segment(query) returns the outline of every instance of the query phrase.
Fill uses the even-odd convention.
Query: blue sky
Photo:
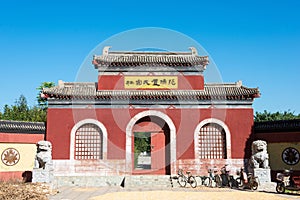
[[[155,1],[78,1],[36,0],[20,1],[12,0],[8,1],[0,0],[0,111],[5,104],[11,105],[22,93],[26,97],[30,105],[35,105],[36,89],[42,82],[47,81],[57,82],[58,80],[75,81],[78,72],[87,55],[99,44],[112,36],[131,29],[147,27],[159,27],[174,30],[191,37],[204,47],[216,64],[224,82],[235,82],[242,79],[244,85],[250,87],[259,87],[262,95],[254,104],[255,111],[267,110],[272,112],[290,110],[300,114],[300,95],[299,87],[300,61],[299,57],[300,51],[300,1],[295,0],[277,1],[264,0],[238,1],[231,0],[225,1]]]

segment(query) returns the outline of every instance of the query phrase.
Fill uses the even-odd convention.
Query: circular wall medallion
[[[3,163],[4,164],[8,166],[12,166],[16,165],[19,161],[20,159],[20,155],[18,151],[16,149],[12,148],[8,148],[3,151],[1,156],[1,160]]]
[[[289,165],[294,165],[298,163],[300,159],[300,155],[298,150],[292,147],[287,147],[289,148],[284,149],[282,153],[282,159],[284,162],[285,163]]]

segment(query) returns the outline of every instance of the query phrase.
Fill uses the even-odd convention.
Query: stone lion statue
[[[268,169],[269,167],[269,156],[267,152],[267,145],[266,141],[261,140],[257,140],[253,142],[251,147],[252,151],[252,155],[250,161],[250,166],[252,169],[257,168],[261,168]]]
[[[48,141],[39,141],[37,144],[37,155],[36,153],[34,168],[38,168],[47,169],[52,166],[52,144]]]

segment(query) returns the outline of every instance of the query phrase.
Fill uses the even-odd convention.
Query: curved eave
[[[194,95],[190,96],[186,95],[137,95],[99,95],[95,96],[81,95],[67,95],[51,94],[47,94],[48,98],[61,99],[71,100],[69,99],[77,100],[75,99],[82,100],[252,100],[257,97],[255,96],[257,95],[250,95],[230,96],[226,96],[204,95]]]

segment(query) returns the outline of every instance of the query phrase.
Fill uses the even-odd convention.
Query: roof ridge
[[[43,124],[46,122],[38,122],[26,121],[12,120],[2,120],[1,118],[0,123],[22,123],[26,124],[24,123],[29,124]]]
[[[185,55],[198,55],[197,49],[194,47],[189,47],[190,51],[176,51],[172,52],[168,51],[153,51],[155,50],[149,51],[110,51],[108,50],[112,47],[110,46],[106,46],[103,48],[102,55],[132,55],[139,54],[148,56],[149,55]]]

